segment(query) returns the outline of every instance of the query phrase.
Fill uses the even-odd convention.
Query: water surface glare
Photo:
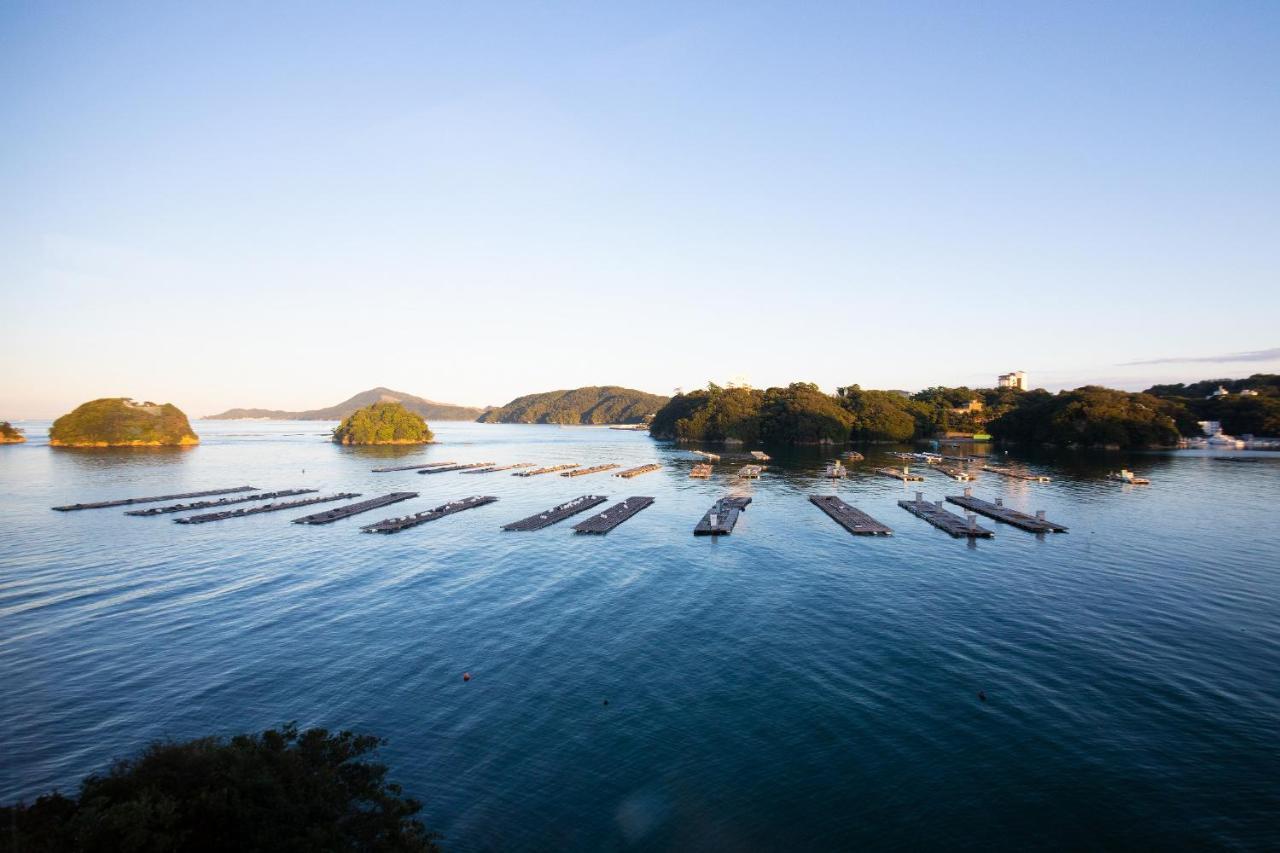
[[[972,544],[950,537],[895,506],[918,489],[933,501],[964,487],[934,472],[910,486],[870,473],[892,460],[873,447],[840,483],[819,477],[835,450],[780,451],[760,481],[737,484],[727,457],[711,482],[689,479],[690,454],[640,433],[588,428],[433,423],[442,443],[428,448],[348,449],[324,441],[325,423],[196,422],[202,445],[184,450],[79,451],[42,447],[43,424],[28,424],[29,445],[0,446],[0,703],[4,732],[0,802],[64,788],[153,739],[258,730],[288,721],[373,732],[391,740],[382,756],[451,850],[560,849],[1092,848],[1280,848],[1280,454],[1037,453],[1021,459],[1055,478],[1046,485],[981,474],[973,493],[1068,524],[1070,533],[1039,537],[984,518],[997,537]],[[53,505],[248,485],[265,490],[420,491],[421,497],[319,528],[288,523],[339,502],[185,527],[169,516],[126,517],[126,507],[57,514]],[[625,496],[652,495],[657,502],[606,536],[573,536],[573,519],[534,533],[501,532],[499,527],[583,494]],[[663,470],[634,478],[385,473],[370,468],[416,461],[665,464]],[[388,536],[359,534],[359,526],[471,495],[496,495],[500,501]],[[853,538],[806,498],[834,492],[895,529],[892,538]],[[694,538],[690,530],[715,499],[730,492],[755,498],[731,538]],[[1105,482],[1101,475],[1125,465],[1154,481],[1144,489]]]

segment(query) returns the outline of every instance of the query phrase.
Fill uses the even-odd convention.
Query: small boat
[[[840,461],[834,461],[826,466],[823,477],[833,479],[845,478],[847,475],[847,470]]]
[[[1111,472],[1106,475],[1106,479],[1134,485],[1149,485],[1151,481],[1147,478],[1137,477],[1132,471],[1122,468],[1120,472]]]

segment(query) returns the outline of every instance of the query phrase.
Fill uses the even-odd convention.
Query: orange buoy
[[[463,677],[464,682],[466,681],[470,681],[472,677],[470,673],[468,672],[464,672],[462,677]]]

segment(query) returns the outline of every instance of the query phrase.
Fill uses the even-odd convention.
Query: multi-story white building
[[[1021,390],[1028,390],[1027,375],[1024,371],[1020,370],[998,376],[998,387],[1003,388],[1015,388]]]

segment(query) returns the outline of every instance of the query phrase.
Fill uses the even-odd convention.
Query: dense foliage
[[[925,410],[918,406],[913,406],[911,400],[903,394],[891,391],[863,390],[857,384],[839,388],[837,392],[841,405],[850,413],[852,420],[850,438],[862,441],[908,441],[919,432],[918,422]]]
[[[1064,445],[1133,447],[1175,445],[1179,438],[1175,404],[1170,404],[1150,395],[1125,392],[1096,386],[1086,386],[1072,391],[1064,391],[1054,395],[1042,390],[1024,392],[1015,407],[991,422],[988,427],[994,438],[1019,442]]]
[[[374,404],[358,410],[346,418],[333,432],[333,441],[353,445],[408,444],[426,443],[433,440],[433,434],[422,416],[407,409],[399,403],[388,402]]]
[[[5,421],[0,421],[0,443],[20,443],[26,440],[22,430],[12,426],[11,422]]]
[[[1234,380],[1225,379],[1185,384],[1156,385],[1145,392],[1186,408],[1193,429],[1180,424],[1185,434],[1196,434],[1200,431],[1194,428],[1194,421],[1220,421],[1224,432],[1234,435],[1280,436],[1280,374],[1256,374],[1246,379]],[[1229,392],[1225,397],[1210,396],[1220,387]],[[1240,395],[1245,390],[1252,391],[1257,395]]]
[[[798,382],[783,388],[769,388],[764,393],[760,409],[760,436],[763,441],[774,444],[790,443],[799,444],[832,443],[845,443],[855,422],[854,416],[835,399],[824,393],[815,384]]]
[[[755,389],[739,387],[723,388],[712,383],[705,389],[675,395],[657,412],[650,425],[650,435],[660,438],[673,438],[678,440],[719,442],[724,441],[754,443],[761,437],[760,416],[764,393]]]
[[[105,774],[84,779],[77,797],[49,794],[30,804],[0,808],[0,836],[13,851],[196,851],[437,851],[436,836],[415,818],[422,805],[403,796],[399,785],[385,781],[387,767],[366,759],[382,742],[376,737],[314,729],[301,732],[292,724],[260,734],[150,745],[138,758],[118,762]]]
[[[485,423],[537,423],[575,425],[588,424],[596,425],[642,423],[656,412],[667,402],[667,398],[631,389],[614,386],[591,386],[570,390],[561,390],[527,395],[516,398],[504,406],[490,410],[476,420]]]
[[[137,403],[127,398],[103,398],[85,403],[54,421],[49,433],[51,445],[79,446],[180,445],[198,444],[199,439],[193,431],[185,414],[172,404]]]
[[[678,394],[659,410],[650,425],[653,437],[687,441],[801,444],[853,441],[903,442],[925,437],[988,432],[997,439],[1040,444],[1135,447],[1173,445],[1181,435],[1199,435],[1198,419],[1221,419],[1229,432],[1280,435],[1280,393],[1262,392],[1263,384],[1254,382],[1260,396],[1234,396],[1202,401],[1197,407],[1187,401],[1090,386],[1059,392],[934,387],[911,395],[901,391],[865,390],[856,384],[838,388],[835,396],[824,394],[815,384],[801,383],[762,391],[744,387],[722,388],[711,383],[707,388]]]

